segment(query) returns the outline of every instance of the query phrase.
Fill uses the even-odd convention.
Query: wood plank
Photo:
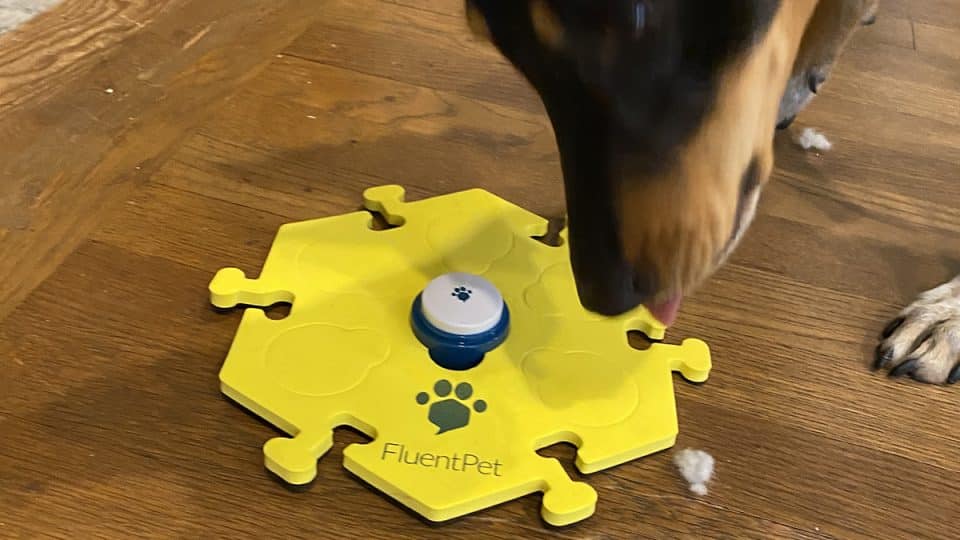
[[[382,0],[388,4],[393,4],[447,15],[458,16],[463,16],[464,6],[464,2],[457,0]]]
[[[678,447],[704,448],[717,457],[717,474],[706,497],[692,497],[665,452],[585,478],[572,470],[573,449],[562,445],[542,451],[597,488],[601,499],[595,517],[569,528],[548,528],[539,520],[540,497],[531,496],[443,525],[428,525],[347,473],[341,466],[343,446],[366,439],[341,429],[313,487],[291,494],[268,478],[260,447],[278,432],[221,397],[216,378],[241,314],[215,312],[207,306],[206,284],[217,269],[230,264],[256,274],[281,223],[357,210],[363,188],[392,181],[407,185],[412,199],[481,186],[547,216],[561,213],[563,200],[554,138],[534,93],[490,47],[473,41],[462,22],[462,2],[437,0],[128,1],[66,1],[61,8],[0,40],[0,99],[12,103],[1,112],[0,192],[0,534],[4,538],[68,537],[571,538],[944,538],[960,517],[955,479],[960,471],[957,388],[926,387],[868,371],[876,335],[888,317],[918,292],[956,274],[960,151],[960,63],[949,47],[956,26],[953,0],[890,0],[876,26],[859,33],[832,80],[796,125],[821,127],[836,146],[829,153],[802,152],[784,132],[777,137],[778,164],[753,227],[729,264],[688,301],[668,340],[702,336],[712,347],[715,369],[706,385],[676,384],[681,431]]]
[[[12,96],[22,95],[19,89],[42,87],[43,103],[30,102],[30,91],[8,103],[0,123],[0,137],[9,142],[0,151],[0,177],[9,179],[0,185],[0,295],[0,319],[57,265],[114,204],[143,182],[163,162],[172,147],[203,118],[210,107],[232,93],[235,87],[255,72],[318,14],[312,2],[293,0],[265,4],[260,0],[171,3],[134,2],[123,5],[152,5],[142,11],[103,9],[89,12],[79,28],[66,21],[63,33],[55,32],[46,48],[53,59],[59,58],[61,44],[66,57],[80,55],[66,67],[72,84],[64,86],[39,63],[40,69],[13,68],[3,81]],[[35,28],[47,28],[51,22],[75,15],[82,2],[69,2],[45,15]],[[98,42],[101,31],[122,41],[122,46],[106,43],[107,50],[87,51],[75,43]],[[6,55],[17,55],[14,38],[23,39],[40,30],[25,29],[1,40]],[[155,18],[127,36],[111,25],[127,26],[146,16]],[[37,62],[37,54],[29,54],[25,63]]]
[[[136,1],[119,3],[108,0],[66,0],[54,9],[41,14],[0,41],[0,114],[13,109],[49,99],[57,94],[56,89],[65,81],[73,81],[95,69],[97,63],[113,54],[120,43],[148,28],[166,11],[181,9],[184,0]],[[107,85],[89,91],[105,90]]]
[[[903,17],[891,16],[881,10],[874,25],[858,29],[848,45],[849,49],[870,49],[878,45],[890,45],[907,49],[914,49],[914,32],[911,20]]]
[[[443,15],[397,6],[388,8],[376,0],[330,0],[330,8],[324,20],[312,26],[286,49],[285,53],[324,64],[344,68],[424,87],[455,92],[467,97],[476,98],[539,113],[543,110],[533,91],[525,81],[490,44],[476,39],[472,36],[462,15]],[[429,43],[430,46],[409,46],[414,43]]]
[[[863,255],[862,240],[841,243],[812,228],[770,220],[760,222],[732,265],[715,278],[705,290],[691,298],[683,320],[674,330],[674,336],[695,335],[705,338],[714,346],[720,399],[730,399],[739,409],[784,423],[793,423],[825,436],[842,438],[855,433],[857,441],[883,437],[875,449],[960,471],[960,439],[936,430],[952,413],[952,392],[922,388],[913,393],[868,373],[864,336],[870,336],[899,301],[879,293],[900,287],[902,297],[910,297],[910,284],[882,267],[857,265],[856,261],[875,258]],[[213,200],[159,185],[144,192],[95,235],[96,240],[123,248],[146,258],[160,257],[206,272],[208,280],[221,266],[236,265],[253,275],[259,271],[277,229],[288,218],[229,202]],[[903,410],[887,411],[865,423],[858,400],[866,407],[875,400],[886,401],[902,393]],[[828,379],[809,383],[806,370],[836,373]],[[743,402],[741,390],[726,396],[722,388],[740,388],[750,384],[751,401]],[[825,404],[835,405],[834,425],[824,423],[821,413]],[[931,275],[914,266],[917,281]],[[851,290],[849,283],[868,283],[872,286]],[[928,410],[921,418],[914,418],[916,407]],[[776,345],[789,336],[789,350]],[[160,234],[141,235],[142,230],[164,231]],[[779,402],[790,403],[790,407],[770,407]],[[809,260],[824,261],[817,265],[804,265]],[[844,260],[830,260],[841,252]],[[836,274],[835,282],[822,278]],[[350,211],[349,204],[336,212]],[[843,292],[825,288],[832,285]]]
[[[236,179],[243,179],[241,193],[235,195],[246,204],[284,214],[301,207],[298,219],[307,216],[316,196],[354,198],[360,188],[374,184],[401,183],[415,188],[429,186],[429,193],[445,192],[482,186],[544,215],[561,215],[563,206],[561,178],[553,133],[545,117],[515,108],[284,56],[273,64],[225,106],[187,145],[190,153],[183,161],[204,170],[199,179],[190,174],[164,175],[159,181],[214,197],[231,197]],[[323,185],[316,195],[304,194],[304,187]],[[278,204],[265,207],[271,199]]]
[[[5,443],[0,452],[0,469],[13,473],[0,476],[0,501],[5,509],[4,519],[27,526],[22,531],[49,534],[70,530],[87,535],[116,535],[125,530],[153,536],[251,532],[281,536],[298,535],[321,527],[331,539],[356,528],[355,515],[331,511],[343,505],[364,509],[364,525],[376,538],[389,533],[396,519],[409,520],[409,516],[347,474],[340,466],[342,442],[321,465],[321,479],[305,494],[290,494],[263,476],[260,447],[273,432],[218,395],[215,376],[240,314],[216,314],[195,293],[208,281],[210,273],[160,257],[139,255],[95,241],[84,245],[64,263],[56,278],[37,290],[3,327],[4,334],[25,337],[4,353],[15,358],[61,359],[82,356],[84,362],[32,362],[18,374],[18,392],[0,394],[2,410],[16,412],[3,418]],[[536,523],[539,503],[535,496],[450,524],[432,536],[427,528],[409,537],[469,536],[481,527],[492,531],[491,538],[509,538],[512,524]],[[612,531],[684,530],[672,519],[674,505],[669,500],[652,500],[643,506],[646,520],[621,523],[621,518],[638,510],[610,504],[600,517]],[[770,531],[791,531],[789,527],[691,502],[687,524],[701,521],[742,528],[755,539]],[[601,475],[599,488],[613,496],[623,485],[650,482],[649,491],[668,477],[672,500],[680,503],[684,489],[660,457],[661,465],[644,480],[632,472]],[[553,535],[535,526],[523,527],[538,538]],[[193,234],[212,248],[218,238]],[[342,431],[338,435],[351,442],[361,440]],[[84,296],[70,293],[79,290],[98,293]],[[74,471],[69,477],[58,474],[63,469]],[[154,276],[142,283],[137,276]]]
[[[896,47],[877,45],[871,53],[858,50],[850,51],[824,88],[818,99],[835,97],[875,108],[878,112],[872,116],[882,118],[886,112],[912,115],[933,121],[956,122],[960,117],[960,89],[952,83],[960,81],[960,76],[957,72],[960,62],[939,58],[921,57],[917,52]],[[875,55],[883,54],[883,61],[877,63]],[[897,126],[897,122],[887,122],[892,126]],[[815,106],[809,110],[815,111],[819,107]],[[953,142],[948,137],[945,142]]]
[[[288,537],[321,527],[333,538],[357,526],[351,512],[318,512],[318,508],[363,508],[366,532],[377,537],[389,533],[395,521],[411,519],[383,497],[363,488],[339,467],[340,448],[321,464],[321,480],[306,494],[290,494],[263,477],[259,445],[274,433],[219,396],[215,383],[217,369],[238,318],[215,313],[194,295],[210,274],[157,256],[143,256],[97,242],[86,244],[65,262],[56,279],[41,287],[3,329],[21,334],[30,327],[37,334],[16,344],[17,358],[85,357],[83,363],[46,362],[21,372],[18,395],[5,394],[0,403],[10,412],[0,466],[16,473],[0,477],[6,519],[39,533],[65,532],[64,525],[87,535],[115,535],[125,530],[152,536],[250,532]],[[714,495],[722,506],[688,500],[666,453],[590,477],[605,503],[590,523],[566,531],[570,538],[597,527],[616,537],[633,534],[648,537],[705,526],[742,531],[746,537],[815,537],[815,532],[855,538],[866,527],[880,535],[929,535],[940,522],[926,519],[905,519],[891,512],[876,515],[877,508],[899,508],[923,488],[949,489],[949,478],[937,468],[864,447],[813,435],[792,421],[782,422],[738,405],[706,387],[680,386],[681,416],[687,428],[681,444],[717,447],[723,482],[716,484]],[[531,497],[446,525],[435,536],[467,537],[481,527],[493,538],[507,538],[518,522],[536,523],[539,500]],[[950,500],[938,499],[921,508],[904,509],[919,518],[935,515],[951,518],[957,511]],[[874,474],[867,483],[834,482],[834,474],[872,471],[911,470],[911,475]],[[798,396],[782,386],[779,401],[795,403]],[[546,537],[546,531],[524,525],[527,534]],[[68,294],[78,290],[104,292],[86,297]],[[75,472],[66,478],[56,473],[64,467]],[[359,443],[358,437],[339,433],[343,440]],[[144,275],[155,276],[146,283],[132,277]],[[759,504],[764,508],[762,516],[752,517]],[[229,504],[233,512],[223,515],[223,504]]]
[[[917,22],[940,25],[960,29],[960,5],[953,0],[886,0],[880,3],[879,17],[889,16],[907,19]]]
[[[915,23],[917,49],[922,55],[947,57],[960,63],[960,27],[947,27],[923,23]]]

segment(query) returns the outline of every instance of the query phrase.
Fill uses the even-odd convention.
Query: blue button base
[[[411,313],[411,323],[415,336],[428,348],[431,358],[442,367],[453,370],[466,370],[474,367],[482,361],[485,354],[503,343],[508,336],[510,315],[507,305],[504,303],[502,316],[497,325],[485,332],[469,335],[452,334],[436,328],[423,315],[421,294],[413,302]]]

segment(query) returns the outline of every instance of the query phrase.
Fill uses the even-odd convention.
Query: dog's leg
[[[790,125],[796,115],[808,105],[828,78],[840,54],[859,26],[872,24],[875,19],[879,0],[819,0],[815,11],[807,27],[795,60],[791,76],[782,99],[778,113],[778,129],[783,129]]]
[[[875,369],[888,369],[891,376],[909,375],[918,381],[939,384],[951,384],[960,380],[960,275],[951,281],[921,294],[916,301],[901,312],[885,329],[876,351]]]

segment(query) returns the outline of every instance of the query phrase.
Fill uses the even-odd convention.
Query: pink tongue
[[[676,320],[682,300],[682,296],[678,295],[665,302],[646,306],[650,314],[666,326],[671,326]]]

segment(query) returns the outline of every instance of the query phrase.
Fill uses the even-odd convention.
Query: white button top
[[[439,330],[458,335],[473,335],[487,331],[495,327],[502,317],[504,304],[502,296],[493,284],[481,276],[465,273],[449,273],[440,276],[431,281],[422,292],[422,306],[423,314],[427,321]]]

